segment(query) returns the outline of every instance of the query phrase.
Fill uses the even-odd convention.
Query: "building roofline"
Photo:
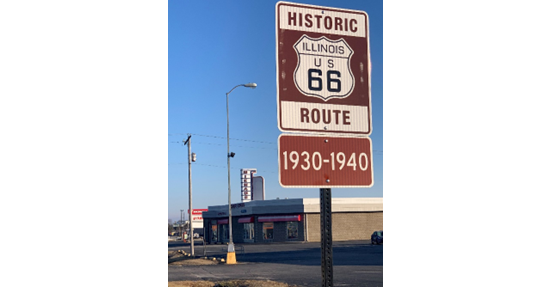
[[[277,199],[243,202],[232,204],[232,217],[268,214],[308,213],[319,213],[320,209],[319,198],[292,198],[288,199]],[[332,212],[372,212],[383,211],[383,198],[379,197],[375,198],[366,198],[332,198]],[[228,211],[227,204],[223,205],[208,206],[208,212],[203,212],[203,218],[219,218],[228,217]]]

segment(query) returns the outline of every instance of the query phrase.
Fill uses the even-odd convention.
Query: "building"
[[[281,199],[243,202],[232,205],[232,226],[233,242],[238,243],[248,242],[255,243],[297,241],[319,242],[321,238],[320,225],[320,209],[319,198],[299,198],[297,199]],[[332,198],[332,232],[334,241],[357,240],[370,240],[370,236],[374,231],[383,229],[383,198]],[[210,244],[224,243],[229,242],[228,205],[208,206],[208,212],[203,212],[205,240]]]

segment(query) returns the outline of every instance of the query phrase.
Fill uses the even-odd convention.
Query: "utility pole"
[[[191,161],[195,162],[194,155],[193,153],[193,158],[192,160],[191,147],[191,136],[192,135],[188,134],[188,137],[184,144],[188,146],[188,171],[189,193],[189,226],[190,244],[191,256],[194,256],[194,236],[192,215],[193,211],[192,206],[192,190],[191,169]]]

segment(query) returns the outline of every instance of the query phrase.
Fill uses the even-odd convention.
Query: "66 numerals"
[[[290,169],[295,170],[299,166],[302,170],[306,171],[312,168],[317,171],[321,169],[324,163],[329,163],[332,170],[338,169],[341,170],[347,167],[352,168],[355,172],[358,168],[364,172],[368,169],[369,161],[366,153],[359,153],[358,157],[356,153],[352,153],[348,158],[344,152],[330,152],[330,159],[323,159],[320,152],[313,152],[310,156],[310,153],[306,151],[299,153],[296,151],[283,151],[283,161],[284,170],[289,170],[289,160],[291,165]]]
[[[322,70],[318,69],[308,69],[308,88],[313,91],[323,91],[323,81],[321,77],[316,77],[312,74],[315,73],[319,76],[322,76]],[[341,81],[337,78],[333,78],[332,75],[336,75],[339,78],[342,74],[338,71],[332,70],[328,70],[326,75],[327,83],[327,88],[329,92],[341,92]],[[337,86],[333,88],[333,82]],[[316,85],[312,84],[316,82]]]

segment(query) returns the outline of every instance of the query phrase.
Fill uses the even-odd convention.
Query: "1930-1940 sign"
[[[370,81],[370,57],[368,35],[368,17],[365,12],[284,2],[279,2],[276,7],[277,11],[276,26],[277,52],[278,124],[282,132],[303,132],[369,135],[372,129],[371,116]]]
[[[279,183],[284,187],[371,187],[373,183],[372,152],[372,146],[370,138],[366,137],[339,137],[307,135],[283,135],[279,136],[278,144],[279,148]]]

